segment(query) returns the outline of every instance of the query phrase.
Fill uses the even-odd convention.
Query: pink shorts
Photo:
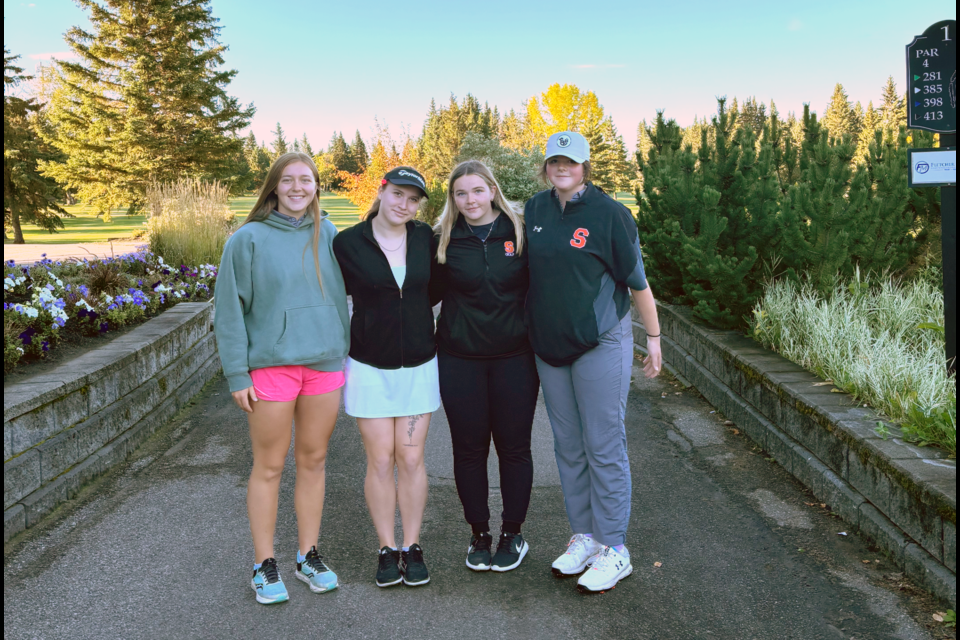
[[[255,370],[250,372],[255,392],[258,399],[267,401],[286,402],[293,401],[299,396],[312,396],[326,394],[344,386],[345,377],[343,372],[323,372],[313,370],[301,365],[289,365],[269,367]]]

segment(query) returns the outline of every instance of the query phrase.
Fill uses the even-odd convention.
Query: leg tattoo
[[[405,444],[404,446],[413,447],[418,445],[413,445],[412,439],[415,432],[417,423],[418,423],[424,415],[416,415],[412,416],[409,416],[409,420],[408,424],[409,428],[407,432],[409,440],[409,444]]]

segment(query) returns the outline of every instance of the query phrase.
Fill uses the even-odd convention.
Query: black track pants
[[[498,359],[465,359],[439,351],[440,393],[450,428],[453,447],[455,481],[467,522],[476,525],[489,522],[487,463],[492,436],[499,459],[501,492],[504,508],[502,515],[504,522],[518,525],[524,522],[529,504],[533,479],[533,467],[531,449],[531,432],[539,389],[539,380],[533,353]]]

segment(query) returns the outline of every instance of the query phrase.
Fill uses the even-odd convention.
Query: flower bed
[[[844,286],[838,285],[830,295],[821,295],[808,283],[775,282],[768,286],[754,311],[753,326],[755,338],[763,344],[901,423],[904,434],[911,441],[939,446],[955,456],[956,450],[956,377],[946,370],[943,325],[943,294],[936,277],[903,283],[887,278],[879,282],[869,282],[858,274]]]
[[[44,356],[60,342],[74,338],[104,334],[121,327],[139,323],[182,301],[205,301],[212,297],[218,267],[209,264],[174,267],[165,263],[163,258],[146,250],[101,260],[75,260],[56,262],[45,258],[33,266],[20,266],[11,261],[4,262],[4,371]]]

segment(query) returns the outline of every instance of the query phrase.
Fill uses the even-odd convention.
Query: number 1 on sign
[[[942,28],[944,32],[944,41],[952,41],[949,37],[949,26],[944,26]]]

